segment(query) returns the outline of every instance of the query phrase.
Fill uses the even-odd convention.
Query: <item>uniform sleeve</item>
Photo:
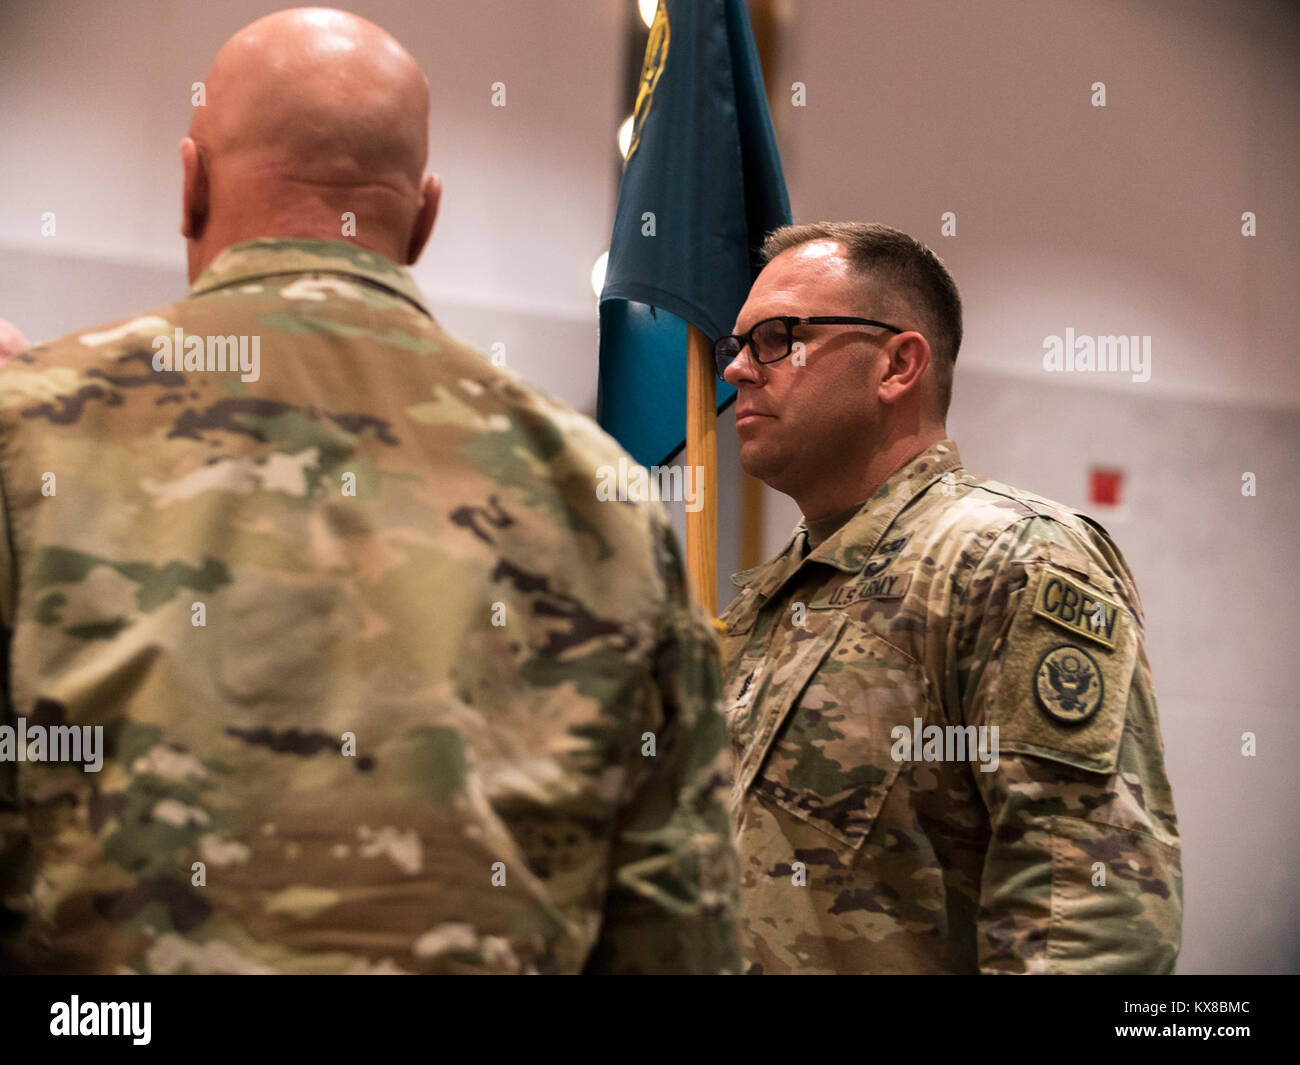
[[[1180,843],[1170,785],[1167,779],[1138,593],[1121,555],[1106,536],[1074,530],[1052,518],[1036,517],[1018,522],[994,540],[955,595],[950,638],[964,725],[986,726],[998,759],[972,769],[990,820],[990,838],[979,889],[978,957],[983,972],[1171,973],[1180,946],[1182,907]]]
[[[15,610],[16,562],[12,547],[9,523],[9,509],[3,476],[0,472],[0,726],[16,727],[16,720],[11,694],[10,655]],[[28,841],[28,828],[18,800],[17,765],[12,759],[0,759],[0,907],[8,894],[8,874],[15,869]],[[0,447],[3,446],[3,426],[0,426]]]
[[[0,467],[0,630],[5,638],[5,663],[7,667],[8,638],[15,624],[16,559],[12,547],[7,494],[2,464]],[[0,423],[0,453],[2,453],[5,427]]]
[[[719,704],[721,689],[717,644],[704,611],[689,596],[674,533],[662,529],[662,548],[668,587],[667,604],[654,664],[643,697],[663,726],[654,734],[643,734],[641,754],[649,763],[638,788],[625,806],[614,836],[603,927],[586,969],[592,972],[738,973],[738,870],[725,803],[730,754]]]

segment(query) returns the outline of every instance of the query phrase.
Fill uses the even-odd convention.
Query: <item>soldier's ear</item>
[[[431,174],[426,177],[421,187],[421,201],[408,246],[404,265],[413,265],[419,258],[431,234],[439,209],[442,191],[441,175]]]
[[[886,348],[887,363],[878,390],[879,400],[887,404],[896,402],[919,386],[931,361],[930,344],[920,332],[908,331],[890,338]]]
[[[201,236],[207,220],[209,191],[206,167],[196,144],[190,137],[181,138],[179,145],[183,167],[183,187],[181,235],[188,239],[197,239]]]

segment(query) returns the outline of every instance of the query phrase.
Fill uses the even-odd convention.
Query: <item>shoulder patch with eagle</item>
[[[1103,704],[1104,680],[1098,662],[1078,645],[1063,644],[1045,652],[1039,661],[1035,677],[1035,694],[1039,704],[1050,717],[1065,724],[1072,725],[1082,724],[1091,718]]]
[[[1000,748],[1068,764],[1091,772],[1115,771],[1130,691],[1137,666],[1139,640],[1132,616],[1115,595],[1108,594],[1078,574],[1068,574],[1051,565],[1028,565],[1028,579],[989,678],[994,683],[985,712],[986,723],[1000,725]]]

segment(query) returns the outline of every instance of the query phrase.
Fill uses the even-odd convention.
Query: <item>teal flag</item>
[[[660,465],[684,446],[685,436],[686,322],[694,323],[712,340],[729,333],[757,272],[756,251],[767,231],[790,222],[790,209],[749,18],[743,0],[661,0],[651,30],[638,91],[631,144],[622,179],[600,307],[600,361],[597,420],[641,465]],[[734,387],[718,382],[719,411],[735,398]]]

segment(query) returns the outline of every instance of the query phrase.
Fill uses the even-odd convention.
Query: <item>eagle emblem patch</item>
[[[1077,645],[1064,644],[1047,651],[1041,658],[1035,671],[1034,688],[1038,702],[1049,718],[1062,724],[1077,725],[1090,720],[1102,705],[1104,694],[1104,683],[1101,669],[1093,656]]]

